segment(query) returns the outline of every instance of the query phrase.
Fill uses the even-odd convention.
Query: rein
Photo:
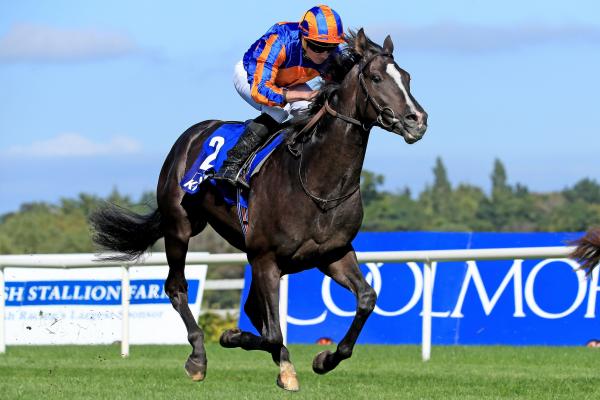
[[[378,112],[376,120],[369,125],[366,125],[362,122],[354,118],[339,113],[330,106],[328,97],[322,107],[300,131],[293,135],[288,145],[288,149],[293,156],[299,157],[298,170],[298,175],[301,186],[306,195],[310,198],[324,211],[334,208],[350,197],[360,189],[360,183],[358,184],[347,193],[341,196],[327,199],[319,197],[310,191],[302,177],[302,157],[304,142],[302,142],[299,151],[292,147],[297,138],[316,127],[317,122],[327,113],[334,117],[347,123],[361,127],[365,131],[369,131],[373,126],[378,125],[384,129],[390,128],[400,121],[396,118],[392,108],[385,106],[383,107],[370,95],[364,80],[364,69],[378,56],[394,58],[391,53],[377,53],[365,61],[361,61],[359,76],[359,82],[366,96],[366,103],[370,102]],[[329,207],[329,203],[340,202]],[[386,118],[388,122],[384,121]]]
[[[301,186],[306,195],[314,201],[320,209],[321,208],[324,212],[335,207],[354,194],[360,187],[360,183],[357,185],[347,193],[341,196],[333,198],[326,199],[319,197],[311,192],[308,188],[302,177],[302,152],[304,143],[302,143],[300,151],[299,150],[300,157],[298,165],[298,175]],[[327,205],[337,201],[341,202],[330,207]]]

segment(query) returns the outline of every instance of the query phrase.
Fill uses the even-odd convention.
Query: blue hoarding
[[[597,318],[598,271],[589,279],[585,279],[583,271],[573,272],[579,266],[572,260],[505,260],[497,261],[444,262],[434,265],[432,340],[433,344],[577,345],[581,345],[592,338],[600,337],[600,325]],[[359,338],[359,343],[403,344],[420,343],[423,281],[423,263],[369,263],[360,266],[364,275],[378,293],[377,305]],[[326,336],[337,342],[343,337],[352,320],[356,303],[353,295],[314,269],[290,276],[289,291],[288,342],[293,343],[313,343]],[[418,232],[384,233],[365,232],[359,234],[353,243],[356,251],[429,250],[555,246],[561,246],[581,235],[577,233],[442,233]],[[240,328],[255,332],[246,316],[241,312]],[[246,282],[251,278],[247,267]]]

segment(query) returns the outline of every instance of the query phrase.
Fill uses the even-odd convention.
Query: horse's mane
[[[314,98],[308,109],[304,111],[294,118],[291,124],[292,131],[300,131],[323,106],[325,102],[340,86],[348,72],[363,58],[356,52],[355,47],[358,33],[354,30],[349,30],[345,37],[346,47],[332,59],[323,75],[328,78],[320,86],[318,95]],[[367,41],[367,49],[365,54],[377,53],[382,51],[382,47],[366,37]]]

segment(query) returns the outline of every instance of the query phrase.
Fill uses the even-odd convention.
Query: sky
[[[239,97],[232,84],[233,67],[252,43],[277,21],[298,21],[306,10],[319,3],[303,1],[137,1],[0,0],[0,214],[15,211],[25,202],[44,201],[54,203],[82,192],[105,196],[115,188],[135,199],[145,190],[154,190],[163,160],[178,136],[192,124],[208,119],[244,120],[256,117],[256,112]],[[435,158],[442,157],[452,184],[467,183],[489,190],[494,159],[500,159],[506,167],[509,183],[520,183],[535,191],[561,190],[586,177],[600,181],[599,151],[600,143],[600,1],[505,0],[501,1],[353,1],[328,1],[341,16],[346,28],[364,28],[367,35],[380,44],[388,33],[392,36],[396,62],[412,74],[411,92],[429,114],[429,129],[422,140],[410,146],[400,137],[377,128],[372,131],[364,167],[385,177],[384,190],[396,191],[408,186],[415,195],[432,183]]]

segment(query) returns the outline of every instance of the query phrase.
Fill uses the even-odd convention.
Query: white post
[[[432,275],[431,262],[428,260],[424,265],[423,299],[422,322],[422,360],[427,362],[430,358],[431,352],[431,343],[432,301]]]
[[[283,344],[287,347],[287,329],[288,325],[287,321],[288,309],[288,288],[289,286],[288,275],[284,275],[280,280],[280,289],[279,293],[280,297],[279,304],[279,309],[280,325],[283,338]]]
[[[122,284],[121,288],[122,304],[122,327],[121,350],[121,355],[124,359],[129,356],[129,315],[130,293],[130,287],[129,266],[122,266]]]
[[[0,354],[4,354],[6,352],[5,335],[5,303],[6,299],[5,292],[4,268],[0,266]]]

